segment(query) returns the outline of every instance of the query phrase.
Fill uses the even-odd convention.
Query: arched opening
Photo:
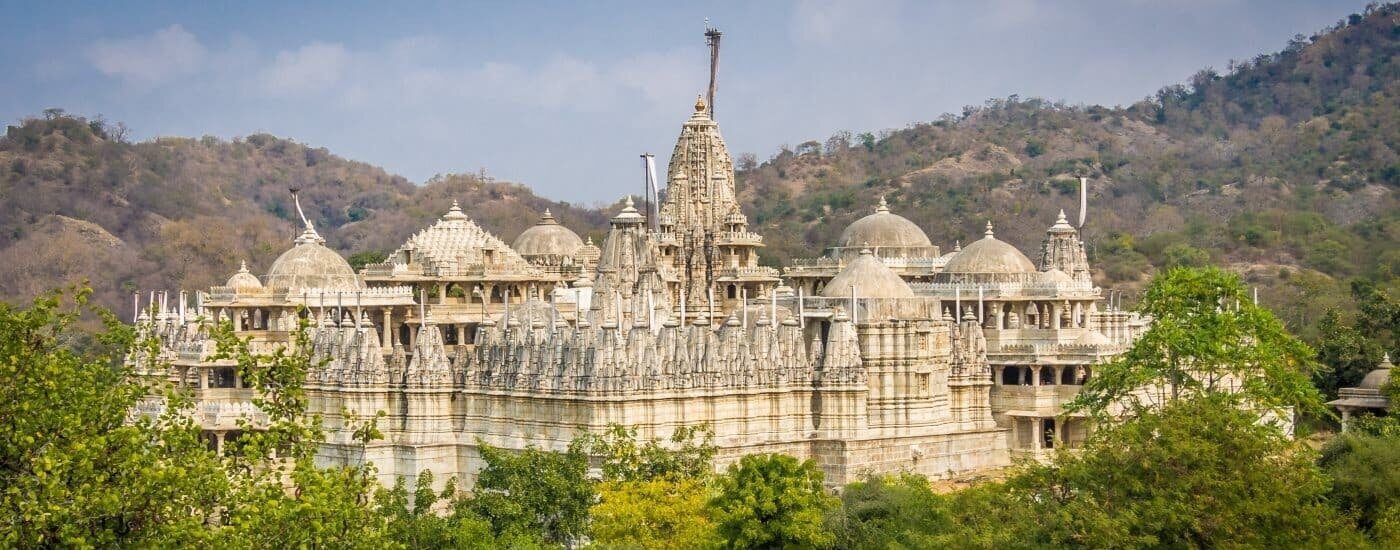
[[[737,292],[736,285],[732,284],[727,286],[727,299],[735,299],[737,296]]]
[[[1077,375],[1078,367],[1070,366],[1062,369],[1060,384],[1065,385],[1073,385],[1077,384]]]
[[[399,343],[404,346],[408,346],[411,338],[411,329],[407,323],[399,325]]]
[[[1046,366],[1040,368],[1039,375],[1040,385],[1055,385],[1056,383],[1055,372],[1053,367]]]
[[[1006,385],[1015,385],[1019,384],[1021,375],[1019,367],[1013,366],[1008,366],[1003,368],[1001,384]]]
[[[1043,447],[1046,449],[1052,449],[1054,448],[1056,429],[1057,428],[1055,419],[1051,418],[1043,419],[1044,426],[1042,435],[1043,437]]]

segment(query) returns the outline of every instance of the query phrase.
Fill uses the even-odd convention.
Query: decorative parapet
[[[982,288],[983,299],[1021,298],[1034,297],[1088,299],[1098,299],[1101,295],[1100,290],[1091,283],[1078,281],[1072,282],[1050,282],[1030,280],[1036,278],[1037,274],[1002,274],[1006,280],[991,282],[968,281],[955,283],[945,282],[920,282],[910,283],[910,287],[919,295],[935,297],[946,300],[960,297],[964,301],[977,299],[977,289]]]

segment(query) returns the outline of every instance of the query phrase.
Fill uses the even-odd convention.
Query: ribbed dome
[[[1021,252],[1011,245],[995,238],[989,221],[984,238],[970,244],[948,261],[944,269],[945,273],[975,274],[980,273],[994,273],[998,274],[1015,273],[1032,273],[1036,271],[1034,264]]]
[[[324,246],[323,241],[308,224],[307,228],[297,240],[293,248],[285,252],[274,261],[266,277],[266,286],[277,288],[300,289],[355,290],[362,288],[360,281],[346,260],[337,253]]]
[[[890,212],[883,196],[875,213],[859,219],[847,226],[839,237],[838,246],[851,248],[856,247],[878,248],[883,247],[932,247],[930,239],[918,226],[906,218]]]
[[[247,269],[246,261],[242,261],[240,270],[228,279],[225,286],[235,288],[248,289],[263,288],[261,281]]]
[[[576,233],[557,222],[547,209],[538,223],[522,232],[512,244],[512,248],[524,256],[544,256],[548,255],[563,256],[572,256],[585,245],[582,240]]]
[[[854,285],[856,297],[867,298],[910,298],[914,296],[912,289],[896,274],[886,266],[867,249],[861,251],[860,255],[839,273],[826,285],[821,294],[825,297],[850,297]]]

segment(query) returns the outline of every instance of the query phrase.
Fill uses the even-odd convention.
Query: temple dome
[[[240,289],[248,289],[263,288],[261,281],[247,269],[246,261],[241,262],[240,270],[228,279],[225,286]]]
[[[1393,366],[1387,353],[1379,367],[1368,373],[1359,384],[1357,387],[1363,389],[1368,389],[1379,390],[1389,382],[1391,378],[1391,373]]]
[[[847,226],[838,239],[838,246],[850,248],[868,247],[872,248],[891,247],[932,247],[931,241],[921,228],[904,217],[891,213],[883,196],[875,213],[862,217]]]
[[[522,232],[514,241],[511,246],[520,254],[526,256],[574,256],[576,252],[584,246],[584,242],[576,233],[557,222],[550,212],[546,210],[538,223]]]
[[[826,285],[821,294],[825,297],[850,297],[854,285],[856,297],[864,298],[911,298],[915,295],[906,282],[886,266],[867,249],[861,251],[859,256],[849,264]]]
[[[1071,284],[1075,283],[1074,277],[1059,269],[1053,268],[1042,273],[1043,279],[1047,282],[1059,284]]]
[[[1011,245],[994,237],[991,223],[989,221],[984,238],[967,245],[963,250],[950,259],[944,268],[945,273],[973,274],[982,273],[1006,274],[1017,273],[1036,273],[1035,265],[1021,252]]]
[[[295,289],[357,290],[363,287],[354,271],[343,257],[323,245],[323,241],[308,224],[306,231],[297,239],[294,247],[285,252],[274,261],[265,278],[267,287]]]

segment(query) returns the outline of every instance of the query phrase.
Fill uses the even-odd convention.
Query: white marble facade
[[[642,437],[666,438],[676,427],[705,423],[715,432],[716,468],[747,453],[780,452],[817,460],[834,486],[868,472],[912,471],[939,478],[1006,466],[1015,452],[1039,456],[1055,444],[1074,445],[1087,431],[1082,419],[1060,418],[1061,408],[1099,363],[1122,351],[1147,323],[1109,306],[1093,284],[1078,232],[1061,217],[1048,231],[1038,264],[988,231],[986,237],[943,256],[914,223],[894,214],[882,198],[874,215],[856,222],[822,259],[797,262],[782,274],[756,263],[763,237],[751,232],[735,198],[733,167],[717,125],[699,100],[680,137],[667,176],[669,192],[650,221],[629,198],[600,247],[585,242],[549,213],[510,246],[474,224],[455,204],[439,222],[415,235],[387,260],[356,273],[306,223],[304,231],[261,279],[244,268],[210,291],[149,299],[137,322],[160,339],[168,366],[143,375],[169,378],[194,388],[198,417],[215,447],[236,436],[238,417],[259,418],[232,363],[210,360],[213,348],[197,319],[229,321],[261,351],[286,346],[300,316],[313,321],[312,348],[321,365],[307,377],[312,412],[323,416],[329,436],[318,457],[324,464],[373,461],[385,483],[430,469],[440,481],[455,475],[469,488],[481,466],[477,442],[508,448],[564,449],[578,434],[617,423],[636,427]],[[384,439],[362,446],[351,438],[354,422],[380,413]]]

